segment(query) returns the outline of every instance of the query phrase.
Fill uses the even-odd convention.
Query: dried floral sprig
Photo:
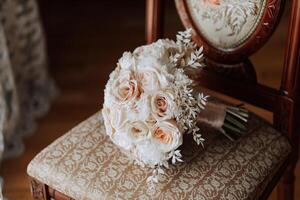
[[[182,47],[183,46],[189,48],[193,48],[194,50],[197,46],[192,40],[192,31],[194,31],[190,28],[183,31],[179,31],[176,36],[176,43]]]
[[[204,57],[203,54],[203,46],[202,46],[198,49],[194,51],[196,52],[192,52],[191,55],[190,59],[187,64],[189,66],[193,68],[198,69],[200,67],[204,67],[203,62]]]
[[[192,41],[192,30],[191,28],[184,31],[178,33],[176,36],[177,39],[175,43],[179,45],[178,51],[174,54],[174,51],[170,56],[170,62],[174,64],[176,67],[197,69],[201,68],[205,66],[203,62],[204,58],[203,51],[203,46],[197,49],[197,45]]]

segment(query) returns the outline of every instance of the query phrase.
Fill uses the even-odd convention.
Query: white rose
[[[178,148],[182,143],[183,138],[183,134],[182,134],[177,126],[176,122],[173,120],[168,120],[170,121],[165,121],[156,123],[153,128],[152,135],[153,140],[155,144],[156,144],[158,149],[165,153],[169,152]]]
[[[159,69],[161,66],[170,64],[169,63],[169,59],[170,53],[171,52],[178,47],[174,41],[168,40],[158,40],[157,42],[147,45],[142,46],[135,49],[133,53],[137,59],[136,60],[136,64],[138,69],[142,69],[142,68],[150,66],[154,66]]]
[[[107,95],[111,96],[112,98],[111,100],[115,103],[119,105],[122,105],[127,104],[133,101],[140,96],[140,89],[137,81],[131,71],[121,71],[119,75],[112,83],[108,89],[109,91]]]
[[[147,68],[140,69],[138,72],[138,79],[141,84],[141,89],[142,87],[143,92],[147,93],[151,93],[159,90],[167,86],[168,85],[168,81],[164,74],[154,67],[145,67]]]
[[[132,140],[132,142],[137,143],[144,140],[148,139],[151,136],[150,131],[146,123],[142,121],[133,121],[135,122],[130,122],[125,125],[127,126],[126,130],[129,135],[129,136]]]
[[[135,108],[128,111],[130,113],[128,117],[129,118],[134,121],[140,120],[145,121],[148,119],[151,113],[151,103],[150,105],[151,100],[151,96],[147,95],[144,93],[143,92],[139,100],[136,104]]]
[[[122,107],[111,107],[110,110],[110,116],[111,124],[115,129],[119,129],[125,126],[125,124],[128,120],[128,112],[126,108]]]
[[[122,56],[119,60],[119,64],[121,68],[121,69],[132,70],[135,68],[135,61],[133,56],[131,52],[124,52]]]
[[[138,159],[139,160],[140,160],[144,163],[154,166],[166,160],[167,158],[167,154],[163,152],[158,148],[157,149],[157,144],[154,143],[148,140],[149,141],[144,141],[136,146],[136,155]]]
[[[173,118],[174,112],[176,110],[175,105],[175,99],[174,94],[170,91],[158,91],[152,96],[151,101],[151,109],[154,117],[158,120],[164,120]]]
[[[127,118],[127,114],[125,109],[121,108],[112,108],[114,107],[108,108],[104,107],[102,110],[102,114],[104,119],[104,124],[106,129],[106,133],[111,136],[112,135],[118,130],[125,126],[126,123],[128,119]]]
[[[152,48],[154,47],[150,45],[148,46],[143,46],[135,50],[134,52],[136,59],[136,66],[138,70],[151,66],[157,67],[158,68],[161,66],[166,64],[168,58],[167,53],[164,48]],[[165,55],[163,56],[160,55]]]
[[[103,108],[102,110],[102,114],[103,118],[106,131],[106,134],[109,135],[109,136],[114,134],[115,133],[115,129],[112,127],[110,115],[110,110],[107,108]]]
[[[139,144],[138,143],[146,140],[151,137],[150,131],[148,127],[144,122],[140,121],[134,121],[132,122],[127,122],[124,126],[117,129],[116,130],[115,134],[111,135],[111,138],[114,143],[122,148],[126,150],[133,150],[135,144]]]
[[[120,130],[116,130],[115,134],[110,136],[110,137],[114,144],[115,144],[124,149],[128,151],[130,151],[133,147],[132,139],[126,131],[126,129],[118,129]]]

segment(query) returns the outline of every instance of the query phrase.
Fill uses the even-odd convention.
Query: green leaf
[[[229,115],[226,115],[225,120],[227,120],[232,124],[242,130],[245,131],[247,130],[246,126],[240,121]]]
[[[240,115],[238,115],[240,114],[236,112],[229,109],[226,109],[226,113],[227,112],[231,114],[245,122],[249,121],[247,119],[247,118]]]
[[[230,129],[229,130],[234,132],[241,133],[241,131],[237,128],[233,126],[228,123],[224,123],[223,127],[224,126],[226,129]]]

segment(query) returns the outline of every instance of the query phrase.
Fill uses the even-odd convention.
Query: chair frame
[[[222,66],[234,66],[227,62],[230,56],[223,55],[223,59],[224,63],[218,63],[218,70],[205,70],[198,73],[197,82],[203,86],[213,90],[236,98],[267,110],[273,112],[274,116],[273,121],[274,127],[281,132],[287,135],[292,145],[292,152],[289,158],[274,177],[261,198],[266,199],[277,184],[278,186],[278,196],[279,200],[290,200],[294,199],[294,188],[295,176],[294,171],[299,155],[300,107],[300,41],[300,2],[297,0],[292,0],[292,7],[289,24],[288,35],[286,45],[281,85],[279,90],[274,89],[258,83],[257,84],[255,72],[246,56],[242,54],[244,60],[241,66],[234,65],[235,69],[222,68]],[[163,36],[163,0],[147,0],[146,7],[146,37],[147,43],[152,43]],[[225,75],[238,73],[244,76],[244,80],[251,80],[242,82],[238,80],[225,78],[219,74]],[[181,16],[187,14],[183,5],[185,0],[175,0],[177,4],[177,10]],[[190,22],[186,20],[187,16],[184,16],[182,22],[186,27],[190,27]],[[201,43],[201,36],[197,35],[193,37],[197,44]],[[214,55],[215,60],[209,61],[208,65],[213,64],[220,55]],[[273,29],[266,37],[262,44],[272,35]],[[209,53],[215,53],[207,46]],[[281,7],[286,2],[279,1]],[[252,41],[247,46],[255,45]],[[279,20],[282,11],[279,11]],[[255,52],[251,49],[249,53]]]
[[[287,135],[291,142],[292,146],[292,153],[279,169],[262,195],[259,199],[267,199],[270,194],[276,185],[278,186],[278,200],[293,200],[295,176],[294,171],[298,159],[299,153],[300,109],[300,47],[300,1],[296,0],[292,0],[292,8],[289,26],[288,37],[286,45],[284,62],[281,85],[279,90],[274,89],[257,83],[256,78],[256,73],[247,57],[244,58],[243,64],[234,70],[218,68],[218,74],[209,70],[204,70],[200,72],[197,78],[197,82],[203,86],[208,88],[234,97],[254,105],[261,107],[274,113],[274,127],[281,132]],[[147,43],[152,43],[163,36],[163,24],[164,20],[163,13],[163,0],[146,0],[146,39]],[[59,200],[73,200],[73,199],[61,193],[29,176],[33,199],[38,200],[48,200],[52,199]],[[242,74],[247,81],[246,83],[238,82],[238,80],[225,78],[219,73],[231,75],[237,73]],[[224,65],[232,65],[227,63],[221,63]]]

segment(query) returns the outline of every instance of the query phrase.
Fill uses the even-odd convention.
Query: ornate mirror
[[[188,28],[192,28],[194,31],[194,39],[198,45],[203,45],[205,48],[206,56],[212,60],[223,63],[236,63],[241,62],[251,54],[258,50],[267,40],[271,35],[279,21],[283,8],[283,0],[176,0],[176,5],[183,23]]]

